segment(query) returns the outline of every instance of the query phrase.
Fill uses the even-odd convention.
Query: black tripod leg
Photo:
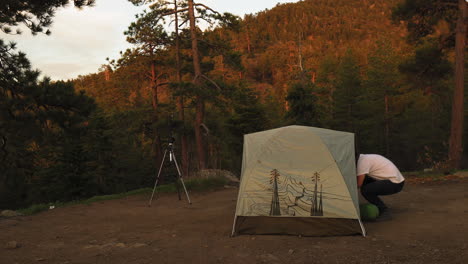
[[[165,159],[167,152],[167,150],[165,150],[158,173],[158,175],[157,175],[153,190],[148,206],[152,206],[151,205],[156,189],[160,176]]]
[[[174,155],[173,156],[174,162],[176,166],[179,178],[180,181],[182,185],[186,195],[188,201],[191,206],[192,202],[191,201],[185,185],[179,168],[177,161]]]

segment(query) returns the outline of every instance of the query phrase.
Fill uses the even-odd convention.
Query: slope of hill
[[[391,10],[399,1],[395,0],[388,1],[368,0],[338,0],[334,1],[322,0],[307,0],[294,3],[280,4],[270,10],[263,11],[253,15],[244,16],[241,32],[234,37],[234,45],[244,56],[244,64],[247,76],[255,82],[260,83],[267,83],[278,88],[283,86],[289,80],[301,69],[308,71],[315,80],[319,66],[325,58],[340,59],[348,49],[352,49],[362,65],[367,65],[367,55],[374,50],[379,42],[389,43],[396,51],[401,52],[408,48],[405,42],[406,31],[402,22],[398,25],[393,24],[390,18]]]

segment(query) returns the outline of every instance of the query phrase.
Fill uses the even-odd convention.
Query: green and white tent
[[[350,133],[312,127],[300,126],[289,126],[245,135],[244,143],[241,179],[232,234],[286,234],[310,236],[344,235],[359,234],[365,235],[365,231],[360,218],[356,176],[354,148],[354,134]]]

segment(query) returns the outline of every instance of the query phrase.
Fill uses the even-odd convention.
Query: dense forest
[[[294,124],[320,127],[356,133],[356,150],[361,153],[377,153],[388,157],[404,171],[425,169],[429,168],[443,172],[467,166],[461,154],[468,144],[460,145],[468,131],[463,126],[466,79],[465,63],[466,3],[462,0],[431,1],[391,0],[306,0],[295,3],[279,4],[274,8],[240,18],[228,13],[221,14],[204,5],[191,1],[176,0],[172,2],[154,1],[144,13],[140,14],[122,35],[134,47],[122,52],[119,58],[109,59],[98,72],[66,81],[38,80],[39,72],[31,67],[24,53],[16,51],[15,45],[0,41],[0,208],[15,208],[42,202],[66,201],[151,186],[169,140],[174,136],[176,154],[185,177],[196,177],[206,169],[229,170],[239,175],[242,158],[243,134]],[[69,1],[47,1],[40,7],[33,1],[25,1],[24,5],[9,4],[8,12],[1,12],[0,27],[4,33],[11,33],[18,23],[26,23],[32,32],[46,32],[55,10]],[[167,167],[163,181],[171,181],[175,169]],[[31,19],[20,16],[26,12],[37,17],[37,23],[28,24]],[[91,5],[93,1],[75,1],[76,6]],[[152,1],[129,0],[136,5]]]

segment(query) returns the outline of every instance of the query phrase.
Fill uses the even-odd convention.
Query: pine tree
[[[165,17],[177,14],[188,21],[188,29],[190,33],[192,65],[193,69],[192,75],[193,73],[192,85],[200,92],[196,95],[195,102],[195,106],[196,112],[194,126],[198,163],[199,170],[205,169],[206,165],[206,145],[203,136],[203,127],[207,127],[204,123],[205,113],[205,104],[206,96],[204,80],[208,80],[208,83],[214,83],[205,74],[202,70],[199,48],[199,31],[197,23],[198,19],[203,19],[209,23],[214,23],[214,20],[222,18],[222,15],[205,5],[200,3],[197,3],[192,0],[188,0],[184,1],[175,1],[174,6],[170,6],[174,3],[160,1],[156,1],[152,6],[153,10],[157,11],[161,19]],[[138,5],[153,1],[137,0],[128,0],[131,2]]]
[[[407,148],[398,150],[394,157],[404,163],[410,160],[414,163],[425,168],[434,167],[434,162],[447,161],[446,155],[441,155],[441,153],[446,152],[448,135],[450,100],[450,90],[448,84],[448,79],[451,72],[451,65],[446,56],[438,47],[437,43],[431,42],[426,42],[416,48],[414,55],[404,59],[399,66],[399,70],[403,78],[402,94],[396,97],[395,103],[399,101],[404,108],[400,110],[399,118],[394,126],[398,127],[399,134],[394,140],[405,144]],[[429,161],[428,155],[431,157]]]
[[[73,114],[74,110],[66,103],[52,101],[59,96],[64,96],[68,100],[82,100],[72,95],[74,99],[68,98],[70,94],[60,95],[61,91],[49,92],[49,88],[53,90],[53,85],[47,80],[39,86],[38,81],[39,71],[33,70],[25,54],[15,51],[15,44],[5,44],[0,38],[0,153],[0,168],[2,172],[0,176],[0,207],[12,207],[20,205],[24,202],[28,192],[27,184],[31,179],[37,161],[35,153],[44,139],[44,131],[54,123],[64,130],[78,115]],[[46,0],[41,2],[35,1],[3,1],[0,5],[0,30],[8,34],[14,32],[20,35],[19,24],[25,25],[34,34],[42,32],[49,34],[50,32],[47,28],[51,25],[54,12],[60,7],[64,7],[70,0],[64,0],[54,1]],[[94,1],[80,0],[74,0],[74,4],[78,7],[86,5],[92,5]]]
[[[379,42],[377,49],[370,54],[367,70],[367,77],[363,82],[363,89],[361,109],[362,116],[360,121],[362,129],[360,131],[361,144],[360,151],[363,152],[381,153],[390,158],[391,146],[393,131],[397,129],[392,126],[393,120],[397,110],[395,104],[395,95],[397,95],[402,82],[401,75],[398,70],[398,66],[401,59],[390,45],[384,42]]]
[[[154,124],[160,122],[161,116],[161,111],[159,108],[160,101],[159,94],[160,87],[169,84],[167,66],[165,70],[163,65],[168,63],[166,61],[167,55],[167,47],[170,42],[169,36],[165,31],[159,20],[162,19],[161,15],[161,10],[150,8],[149,12],[145,12],[137,16],[137,20],[130,25],[127,31],[123,32],[127,37],[128,42],[135,45],[134,50],[128,50],[120,61],[126,61],[125,56],[129,56],[134,57],[147,67],[143,70],[148,79],[150,90],[152,94],[151,99],[154,114]],[[163,151],[162,150],[161,134],[156,126],[153,126],[153,141],[155,160],[156,165],[161,164]]]
[[[451,130],[449,142],[448,160],[452,167],[459,168],[462,154],[462,142],[464,111],[463,101],[464,99],[464,68],[465,62],[464,58],[466,41],[466,35],[468,24],[468,3],[464,0],[448,0],[412,1],[408,0],[399,4],[393,11],[393,18],[398,21],[403,20],[407,21],[409,36],[409,41],[416,43],[430,39],[436,39],[439,45],[439,49],[446,50],[451,50],[454,46],[455,56],[455,69],[454,74],[455,85],[453,97]],[[444,26],[447,22],[449,26]],[[442,28],[446,29],[440,30]]]
[[[41,1],[29,0],[23,1],[2,1],[0,5],[0,24],[0,30],[6,33],[11,33],[16,28],[15,32],[20,35],[21,31],[17,28],[20,23],[30,29],[32,34],[42,33],[51,34],[48,29],[51,25],[53,16],[58,8],[66,6],[69,2],[73,2],[76,7],[80,8],[84,6],[92,6],[96,0],[43,0]]]
[[[361,79],[359,66],[355,56],[352,50],[348,50],[346,54],[343,58],[338,68],[336,80],[336,89],[334,95],[334,113],[333,128],[340,130],[357,133],[359,130],[359,100],[362,93],[361,86]]]
[[[337,70],[339,63],[334,57],[330,56],[326,56],[320,63],[319,67],[317,71],[317,80],[316,82],[318,98],[317,104],[319,107],[317,108],[318,114],[320,118],[320,124],[325,127],[332,127],[333,123],[335,106],[336,102],[335,101],[336,82]]]
[[[317,126],[319,125],[317,113],[317,99],[314,93],[313,84],[310,82],[295,82],[291,87],[286,98],[286,100],[288,103],[289,110],[286,114],[286,118],[290,123],[300,125],[313,126]]]

